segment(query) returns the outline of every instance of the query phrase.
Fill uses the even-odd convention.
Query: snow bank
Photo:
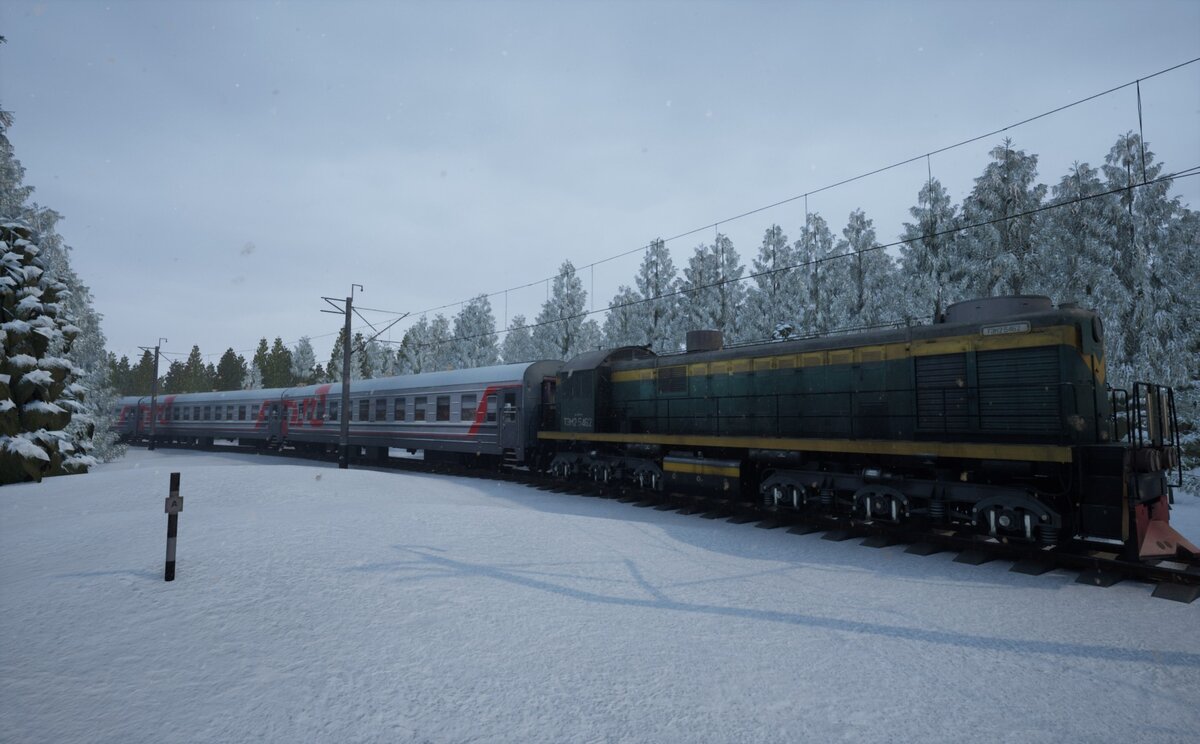
[[[737,742],[852,741],[1183,741],[1200,731],[1200,711],[1191,692],[1200,689],[1200,606],[1154,600],[1147,585],[1083,586],[1065,571],[1034,578],[1011,573],[1002,561],[975,567],[952,563],[952,555],[911,556],[900,546],[878,550],[600,500],[551,494],[510,484],[337,468],[229,453],[184,453],[139,451],[86,475],[0,489],[0,738],[13,741]],[[182,472],[178,579],[162,582],[166,519],[162,508],[170,471]],[[1175,511],[1184,534],[1200,537],[1200,500],[1187,497]]]

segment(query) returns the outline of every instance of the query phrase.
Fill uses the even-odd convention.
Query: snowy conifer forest
[[[353,334],[351,375],[356,379],[544,359],[563,359],[600,346],[647,345],[659,353],[680,352],[688,329],[720,329],[727,344],[853,331],[894,324],[927,323],[957,300],[1006,294],[1039,294],[1098,311],[1106,324],[1108,380],[1114,387],[1127,388],[1138,379],[1168,384],[1176,390],[1181,424],[1193,463],[1200,454],[1197,433],[1200,373],[1200,311],[1194,299],[1200,291],[1200,215],[1172,194],[1170,171],[1135,132],[1119,135],[1107,153],[1087,153],[1099,166],[1078,159],[1050,185],[1039,182],[1038,157],[1006,139],[994,145],[971,191],[957,205],[936,177],[914,185],[910,220],[897,227],[879,227],[861,207],[843,217],[810,212],[800,226],[766,225],[760,245],[736,247],[726,234],[695,244],[685,256],[658,238],[648,243],[636,272],[602,308],[592,311],[584,284],[571,260],[564,261],[547,285],[547,298],[534,318],[518,314],[499,327],[488,294],[464,301],[458,314],[421,315],[394,345]],[[286,386],[340,380],[344,339],[338,334],[326,366],[319,365],[307,336],[290,348],[277,336],[272,345],[263,336],[250,362],[228,349],[216,367],[205,363],[197,347],[185,361],[172,360],[160,385],[163,392]],[[148,352],[138,360],[109,358],[112,379],[123,394],[148,394],[154,363]]]

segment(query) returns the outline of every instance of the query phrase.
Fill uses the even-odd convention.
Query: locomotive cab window
[[[450,396],[437,396],[436,401],[436,421],[449,421],[450,415]]]

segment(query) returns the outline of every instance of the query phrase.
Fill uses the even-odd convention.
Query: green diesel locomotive
[[[769,508],[830,513],[862,521],[977,530],[1000,539],[1054,545],[1075,542],[1119,546],[1131,557],[1147,558],[1197,550],[1169,527],[1170,490],[1180,474],[1178,437],[1171,389],[1143,382],[1124,392],[1106,384],[1103,324],[1095,313],[1072,306],[1054,307],[1046,297],[1019,296],[955,303],[933,324],[723,348],[716,332],[692,332],[685,353],[659,356],[639,346],[587,353],[565,364],[557,376],[556,404],[537,435],[547,448],[550,471],[560,476],[631,482],[653,490],[714,492],[735,500],[759,500]]]

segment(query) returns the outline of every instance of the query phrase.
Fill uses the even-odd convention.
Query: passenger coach
[[[266,447],[291,446],[313,452],[327,451],[339,445],[341,416],[349,416],[349,445],[376,457],[386,457],[389,448],[425,451],[426,459],[462,459],[463,455],[491,457],[521,464],[533,454],[539,417],[554,404],[554,381],[562,363],[556,361],[534,362],[354,381],[350,386],[350,411],[341,411],[341,383],[293,388],[165,395],[157,400],[156,441],[209,445],[217,438]],[[119,402],[117,429],[124,440],[142,440],[150,438],[150,397],[126,397]]]

